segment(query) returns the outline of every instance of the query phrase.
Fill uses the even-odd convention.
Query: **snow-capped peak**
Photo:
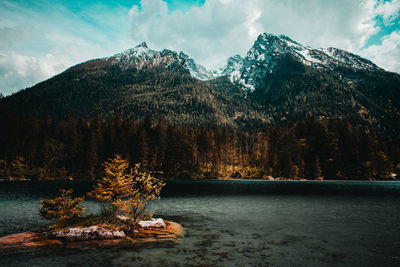
[[[341,63],[354,68],[361,69],[372,69],[381,70],[381,68],[380,68],[372,62],[357,55],[351,53],[344,50],[332,47],[331,47],[323,49],[319,49],[319,51],[321,51],[332,58]]]
[[[195,63],[195,61],[186,54],[185,53],[181,51],[178,55],[185,60],[185,66],[189,71],[192,77],[205,81],[207,80],[211,80],[215,78],[214,74],[206,69],[205,67],[199,64]]]
[[[113,63],[111,64],[116,64],[125,69],[127,68],[134,67],[140,70],[144,68],[160,66],[161,65],[168,67],[174,63],[178,63],[183,65],[183,60],[179,57],[177,53],[169,50],[157,51],[151,49],[147,46],[146,42],[143,42],[131,49],[129,49],[121,53],[115,55],[107,59]]]
[[[305,46],[293,40],[287,36],[283,35],[276,36],[276,35],[264,33],[259,36],[250,50],[248,54],[248,57],[254,60],[263,59],[271,59],[271,57],[285,53],[289,53],[296,57],[301,62],[306,65],[318,68],[320,67],[332,69],[338,65],[345,65],[349,67],[360,69],[379,69],[375,64],[368,60],[361,57],[340,49],[331,47],[326,49],[312,49],[311,47]]]
[[[263,84],[266,73],[272,73],[280,61],[283,55],[290,55],[295,59],[305,65],[314,68],[330,69],[334,69],[338,66],[345,66],[358,69],[370,69],[379,70],[380,68],[370,61],[340,49],[335,48],[319,49],[315,49],[301,44],[284,35],[277,35],[266,33],[259,35],[244,59],[235,61],[232,57],[228,59],[228,62],[221,72],[221,75],[229,77],[232,82],[240,85],[246,90],[252,91]],[[233,62],[236,62],[235,67],[232,67]]]
[[[232,56],[234,57],[229,57],[225,65],[219,72],[219,76],[225,76],[229,77],[230,81],[233,83],[239,80],[243,66],[243,64],[244,58],[237,54],[238,55]]]
[[[139,44],[135,47],[137,48],[138,47],[148,48],[147,43],[145,42],[143,42]]]
[[[284,35],[276,36],[276,35],[264,33],[259,36],[255,42],[253,46],[248,53],[246,58],[253,60],[259,61],[263,61],[266,63],[274,63],[270,61],[272,61],[278,56],[285,54],[291,54],[304,64],[310,66],[314,63],[321,63],[320,52],[316,52],[312,49],[308,47],[304,46],[288,37]]]
[[[214,79],[221,76],[225,76],[229,78],[231,82],[240,85],[246,90],[252,91],[261,86],[265,81],[266,74],[274,72],[275,68],[281,61],[283,55],[289,55],[294,59],[309,67],[320,69],[328,69],[332,70],[340,66],[359,69],[367,69],[380,70],[380,68],[370,61],[353,54],[337,48],[315,49],[303,45],[284,35],[277,35],[265,33],[259,35],[253,45],[247,53],[245,58],[238,55],[228,58],[224,67],[217,71],[210,71],[201,65],[196,63],[193,59],[183,52],[177,53],[170,50],[156,51],[149,48],[145,41],[134,47],[107,59],[113,64],[117,64],[122,68],[134,67],[140,69],[162,65],[167,68],[173,63],[177,63],[188,71],[194,78],[205,81]]]
[[[199,64],[195,63],[195,61],[183,52],[177,53],[173,51],[165,49],[161,51],[156,51],[151,49],[147,46],[146,42],[143,42],[138,45],[121,53],[115,55],[107,59],[114,64],[118,64],[122,68],[127,68],[134,67],[140,70],[144,68],[158,66],[162,65],[167,68],[173,63],[177,63],[184,68],[188,70],[192,77],[196,78],[203,81],[208,80],[214,79],[216,78],[213,73],[207,70],[206,68]]]

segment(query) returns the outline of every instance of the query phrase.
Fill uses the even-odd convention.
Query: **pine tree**
[[[153,177],[149,174],[140,170],[140,164],[136,164],[134,168],[130,170],[128,160],[117,154],[114,158],[110,159],[104,163],[105,167],[105,175],[88,195],[96,201],[103,203],[106,210],[114,217],[121,213],[127,216],[132,222],[133,227],[136,223],[144,217],[146,208],[150,200],[158,199],[162,188],[165,184],[160,180]]]
[[[11,163],[11,176],[18,178],[22,178],[25,177],[26,169],[26,167],[24,163],[24,158],[22,157],[16,157]]]
[[[118,214],[119,210],[120,204],[123,198],[130,197],[132,192],[131,190],[132,184],[132,174],[129,170],[129,164],[127,159],[121,158],[123,157],[118,154],[104,163],[104,168],[105,174],[100,180],[92,191],[87,194],[96,201],[102,203],[104,208],[106,212],[110,212],[114,218]]]
[[[0,160],[0,178],[4,178],[8,177],[8,164],[6,160]]]
[[[134,227],[138,221],[144,218],[146,209],[148,205],[151,201],[159,199],[160,194],[162,189],[165,184],[159,179],[153,177],[149,174],[145,172],[140,171],[140,164],[136,164],[134,168],[131,172],[131,184],[129,196],[126,200],[120,200],[117,204],[128,218],[133,222]]]
[[[41,206],[39,210],[40,216],[44,218],[49,220],[53,219],[57,219],[56,223],[60,223],[72,218],[79,217],[83,213],[85,209],[79,206],[84,200],[84,198],[72,198],[71,195],[73,191],[72,189],[68,190],[61,189],[60,192],[62,194],[54,199],[41,199]]]
[[[305,178],[308,179],[315,179],[321,176],[321,169],[320,165],[319,156],[315,153],[310,155],[309,156],[308,161],[306,161],[305,172]]]
[[[88,164],[89,162],[88,174],[91,179],[94,179],[96,175],[96,168],[98,164],[98,162],[101,162],[101,158],[102,152],[100,149],[103,145],[102,140],[102,129],[103,121],[101,116],[99,112],[96,112],[96,114],[90,124],[90,132],[88,141],[89,145],[88,156]]]
[[[44,156],[43,165],[45,170],[44,174],[44,178],[47,178],[50,172],[54,166],[53,165],[58,161],[66,157],[65,149],[66,151],[66,149],[64,144],[59,141],[54,139],[50,139],[45,145],[44,152],[45,152]]]
[[[390,172],[391,172],[393,168],[393,164],[392,163],[385,153],[382,151],[378,151],[376,156],[377,160],[377,174],[380,179],[385,179],[389,178]]]

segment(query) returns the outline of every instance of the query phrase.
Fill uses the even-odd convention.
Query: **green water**
[[[276,184],[247,181],[243,182],[222,182],[218,181],[192,182],[185,181],[169,183],[161,200],[152,206],[156,216],[175,221],[183,225],[187,233],[181,244],[165,244],[152,247],[120,246],[109,248],[88,247],[64,249],[50,249],[6,250],[0,251],[0,266],[400,266],[400,193],[400,186],[396,183],[382,184],[383,188],[379,188],[380,184],[368,183],[356,184],[350,191],[344,183],[322,184],[310,191],[305,192],[302,185],[280,183]],[[51,196],[61,187],[72,186],[80,193],[90,189],[91,183],[41,183],[0,183],[0,236],[34,229],[38,230],[46,224],[38,215],[37,211],[40,195]],[[96,204],[89,201],[86,205],[88,211],[95,212],[98,208]],[[253,186],[266,187],[251,196]]]

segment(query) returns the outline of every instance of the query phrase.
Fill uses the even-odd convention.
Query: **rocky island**
[[[0,249],[16,248],[49,247],[64,247],[87,246],[105,246],[124,243],[129,244],[157,243],[164,242],[179,242],[185,233],[183,227],[177,223],[160,219],[149,221],[140,221],[141,224],[148,224],[144,227],[139,227],[134,234],[126,234],[122,231],[114,231],[98,226],[69,228],[62,231],[57,232],[53,235],[48,235],[44,233],[38,233],[28,232],[5,236],[0,238]],[[163,225],[161,226],[153,224],[158,221],[162,221]]]
[[[45,219],[53,220],[51,225],[40,233],[27,232],[6,236],[0,238],[0,249],[11,248],[39,247],[50,246],[67,246],[94,245],[101,246],[122,243],[149,243],[170,241],[175,242],[185,235],[181,224],[161,219],[163,218],[153,219],[151,213],[146,213],[146,209],[149,202],[158,199],[162,188],[165,184],[159,179],[153,177],[140,169],[140,165],[136,164],[134,168],[130,170],[128,161],[117,155],[104,163],[105,168],[104,175],[93,189],[88,196],[102,205],[101,214],[89,214],[83,215],[85,209],[79,205],[84,202],[84,197],[71,198],[73,191],[61,189],[60,195],[54,199],[41,199],[40,214]]]

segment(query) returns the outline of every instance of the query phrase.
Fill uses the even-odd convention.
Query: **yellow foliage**
[[[96,201],[111,205],[112,213],[114,217],[120,212],[132,220],[134,224],[143,217],[146,208],[149,201],[158,199],[162,188],[165,184],[160,180],[153,177],[149,174],[140,170],[140,164],[136,164],[133,169],[130,169],[128,161],[119,155],[115,155],[114,157],[105,162],[105,176],[100,179],[100,180],[93,190],[93,191],[88,194]]]
[[[84,208],[79,206],[84,200],[84,198],[72,198],[71,195],[73,191],[72,189],[68,190],[60,189],[61,196],[57,197],[54,199],[41,199],[41,205],[39,211],[42,218],[49,219],[57,219],[58,222],[64,221],[68,219],[80,216],[83,212]]]
[[[145,216],[145,210],[147,206],[150,201],[159,199],[162,187],[166,184],[162,182],[162,181],[151,176],[150,174],[140,171],[140,164],[136,164],[133,170],[132,174],[133,174],[131,195],[127,200],[122,200],[116,204],[120,206],[125,215],[132,220],[134,224],[135,224]]]

